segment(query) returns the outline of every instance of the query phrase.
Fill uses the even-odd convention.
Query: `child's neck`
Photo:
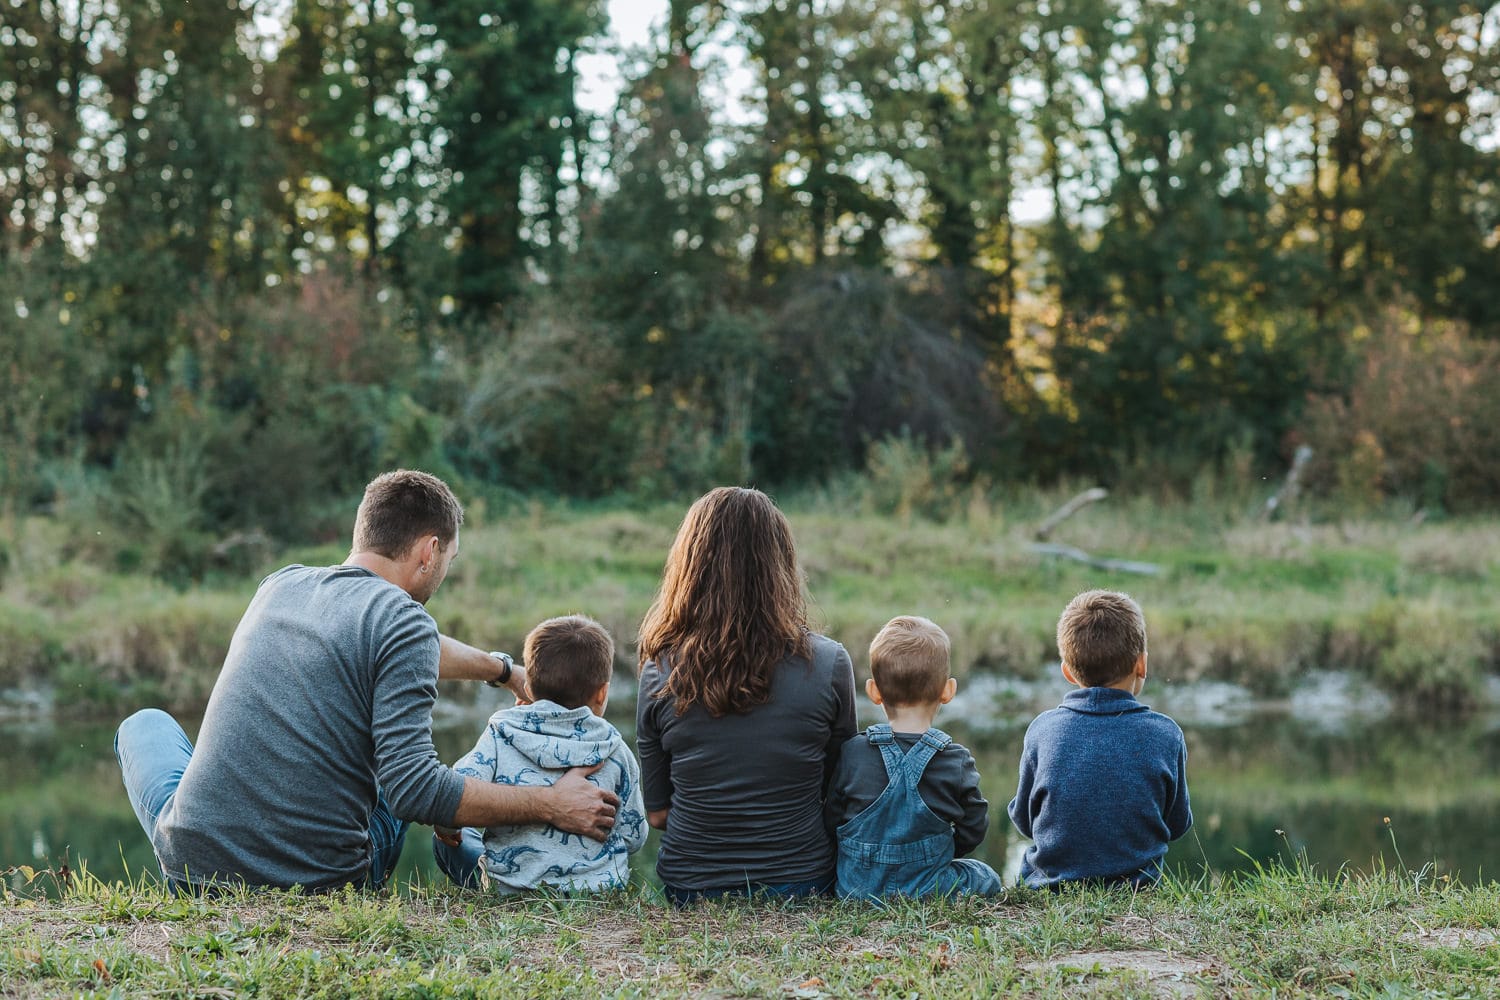
[[[1123,691],[1133,697],[1139,695],[1141,688],[1134,674],[1129,674],[1108,684],[1098,685],[1098,687]]]
[[[883,706],[893,733],[923,734],[931,727],[937,713],[940,703],[934,703],[895,706],[887,703]]]

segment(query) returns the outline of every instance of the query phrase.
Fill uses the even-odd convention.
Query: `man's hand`
[[[559,830],[590,837],[602,841],[608,837],[614,825],[619,800],[618,796],[586,780],[602,767],[603,763],[587,768],[572,768],[551,786],[547,803],[549,811],[548,822]]]
[[[460,847],[462,839],[462,830],[439,825],[433,825],[434,833],[438,840],[450,847]]]
[[[510,677],[505,686],[515,696],[517,705],[528,705],[532,703],[527,682],[527,673],[525,667],[517,662],[512,664]]]

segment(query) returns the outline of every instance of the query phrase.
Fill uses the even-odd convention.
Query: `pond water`
[[[1410,717],[1385,711],[1349,713],[1245,705],[1233,713],[1193,711],[1194,699],[1164,692],[1154,703],[1149,689],[1144,700],[1176,715],[1187,736],[1195,830],[1173,846],[1167,863],[1191,872],[1244,870],[1259,862],[1302,854],[1320,870],[1418,867],[1465,881],[1489,881],[1500,868],[1500,714]],[[112,722],[0,722],[0,869],[86,864],[90,871],[106,880],[153,869],[152,855],[124,795],[111,747]],[[991,807],[991,831],[977,854],[1013,879],[1026,843],[1011,827],[1004,808],[1014,791],[1021,740],[1036,706],[971,698],[946,708],[937,723],[974,751]],[[470,748],[498,694],[486,689],[472,708],[441,714],[434,729],[439,752],[450,763]],[[427,828],[412,828],[399,876],[434,878]],[[651,879],[656,834],[635,863]],[[620,714],[632,711],[634,693],[625,689],[611,702]],[[1033,692],[1032,701],[1055,704],[1064,692]],[[633,719],[621,714],[613,720],[632,739]],[[876,709],[864,703],[862,724],[879,719]],[[192,736],[197,720],[183,720]]]

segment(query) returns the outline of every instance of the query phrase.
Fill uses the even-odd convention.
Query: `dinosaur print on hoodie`
[[[638,762],[615,727],[583,706],[571,710],[549,700],[532,703],[495,712],[474,748],[453,767],[459,774],[494,783],[525,786],[550,786],[570,768],[606,764],[587,780],[618,794],[621,803],[610,836],[603,842],[562,831],[548,824],[502,825],[485,829],[482,865],[494,889],[506,894],[547,886],[579,892],[624,886],[629,880],[628,856],[643,845],[647,833]]]

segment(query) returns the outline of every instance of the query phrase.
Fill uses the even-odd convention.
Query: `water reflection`
[[[1260,861],[1302,853],[1320,869],[1390,867],[1422,867],[1471,882],[1491,876],[1500,847],[1500,718],[1480,717],[1358,719],[1319,727],[1286,714],[1263,712],[1231,724],[1185,724],[1196,829],[1172,848],[1168,864],[1192,869],[1243,870]],[[85,863],[106,880],[153,869],[153,858],[124,796],[112,752],[110,723],[0,725],[0,757],[6,778],[0,794],[0,868]],[[943,727],[975,752],[992,809],[991,831],[979,854],[985,861],[1013,875],[1025,843],[1010,826],[1003,809],[1012,794],[1026,716],[971,725],[944,716]],[[468,750],[483,724],[483,710],[471,716],[440,723],[435,733],[439,751],[450,762]],[[404,878],[434,879],[426,828],[412,829],[399,873]],[[655,834],[636,864],[649,877],[655,850]],[[631,740],[633,720],[622,716],[614,721]],[[633,697],[617,702],[629,712]],[[197,720],[183,720],[192,734]]]

